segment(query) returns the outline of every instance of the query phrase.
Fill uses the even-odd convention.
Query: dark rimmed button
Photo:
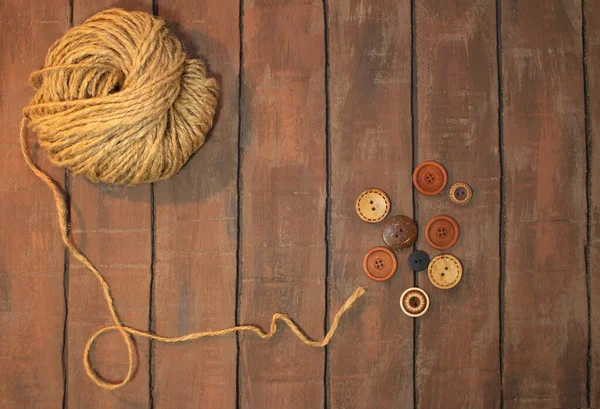
[[[383,239],[386,245],[392,250],[405,249],[411,247],[415,242],[417,235],[417,229],[413,220],[409,217],[402,215],[397,215],[389,218],[385,223],[382,230]]]
[[[417,272],[425,270],[428,266],[430,261],[430,256],[425,252],[421,250],[416,250],[411,253],[408,258],[408,262],[409,266],[413,271]]]
[[[468,184],[464,182],[458,182],[453,184],[449,192],[449,195],[452,202],[458,205],[465,205],[471,201],[473,194],[472,188]]]
[[[432,259],[428,267],[428,277],[431,283],[436,287],[442,289],[450,289],[457,285],[461,280],[463,273],[463,268],[459,259],[450,254],[440,254]]]
[[[377,223],[383,220],[389,213],[391,206],[390,200],[386,193],[380,189],[376,188],[370,188],[361,193],[356,200],[355,206],[357,214],[362,220],[368,223]]]
[[[415,187],[420,193],[431,196],[436,195],[443,191],[447,184],[448,178],[447,172],[443,165],[435,161],[427,161],[418,165],[413,174],[413,183]]]
[[[363,268],[366,275],[371,279],[375,281],[384,281],[390,279],[396,271],[397,267],[397,260],[394,253],[386,247],[380,246],[370,249],[365,255],[363,261]]]
[[[421,316],[426,313],[429,307],[430,303],[428,295],[425,291],[420,288],[416,287],[412,287],[405,290],[402,294],[400,298],[400,306],[403,312],[407,315],[411,317],[417,317]]]
[[[425,238],[429,245],[435,249],[444,250],[453,246],[458,240],[460,233],[459,227],[456,221],[452,217],[445,215],[440,215],[431,219],[427,224],[425,228]]]

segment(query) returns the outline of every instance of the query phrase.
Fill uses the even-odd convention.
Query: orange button
[[[433,161],[428,161],[419,164],[413,173],[413,183],[415,187],[420,193],[431,196],[439,194],[446,186],[448,179],[448,175],[444,166],[437,162]]]
[[[440,215],[431,219],[427,224],[425,228],[425,237],[430,246],[436,249],[441,250],[447,249],[453,246],[458,240],[460,233],[459,227],[456,221],[452,217],[445,215]]]
[[[366,275],[371,279],[375,281],[384,281],[390,279],[394,274],[397,268],[397,260],[394,253],[386,247],[374,247],[367,252],[363,260],[363,268]]]
[[[425,291],[420,288],[416,287],[412,287],[405,290],[402,294],[400,298],[400,305],[403,312],[407,315],[411,317],[418,317],[423,315],[428,310],[430,302],[428,295]]]
[[[362,192],[356,200],[355,206],[358,216],[364,221],[370,223],[377,223],[381,221],[389,214],[391,206],[389,198],[386,193],[379,189],[375,188],[371,188]]]

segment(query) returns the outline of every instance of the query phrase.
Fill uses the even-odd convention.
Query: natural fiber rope
[[[96,331],[86,344],[83,360],[86,372],[95,384],[107,390],[122,388],[131,380],[134,372],[133,335],[166,343],[176,343],[246,331],[253,332],[263,339],[271,338],[277,330],[277,320],[283,321],[304,344],[314,347],[325,347],[336,332],[343,314],[367,291],[360,286],[346,301],[334,317],[330,328],[321,341],[311,340],[288,315],[279,313],[272,316],[269,333],[254,325],[236,326],[220,330],[197,332],[178,337],[168,337],[133,328],[123,323],[118,314],[108,283],[102,274],[69,238],[67,195],[55,180],[37,166],[32,158],[25,136],[28,124],[37,133],[40,144],[55,165],[65,167],[75,174],[83,174],[91,180],[109,183],[130,184],[144,183],[167,178],[175,174],[204,142],[205,136],[212,124],[217,98],[217,84],[207,77],[202,61],[186,59],[179,41],[164,28],[163,22],[145,13],[111,9],[93,16],[81,26],[73,28],[53,45],[48,53],[44,69],[33,73],[30,80],[38,92],[24,112],[20,133],[20,143],[25,161],[31,169],[52,191],[57,209],[62,240],[70,253],[92,272],[100,284],[113,324]],[[129,367],[125,378],[117,383],[105,382],[92,367],[91,349],[98,336],[110,331],[119,331],[127,347]]]

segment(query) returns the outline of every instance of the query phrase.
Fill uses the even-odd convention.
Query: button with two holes
[[[411,247],[415,242],[417,235],[417,229],[415,223],[410,217],[402,215],[397,215],[389,218],[384,225],[382,231],[383,240],[388,247],[393,250],[405,249]]]
[[[467,183],[463,182],[457,182],[450,188],[449,195],[452,202],[458,205],[465,205],[469,203],[472,198],[473,194],[472,189]]]
[[[457,285],[461,280],[463,272],[463,268],[459,259],[450,254],[440,254],[432,259],[428,267],[428,277],[431,283],[436,287],[442,289],[450,289]]]
[[[363,268],[366,275],[371,279],[375,281],[384,281],[390,279],[396,271],[397,267],[397,260],[395,255],[388,247],[379,246],[371,249],[365,254],[363,261]]]
[[[380,189],[376,188],[370,188],[361,193],[356,200],[355,206],[357,214],[362,220],[368,223],[377,223],[383,220],[389,213],[391,207],[390,200],[386,193]]]
[[[409,266],[413,271],[417,272],[425,270],[429,264],[430,260],[430,256],[425,252],[421,250],[416,250],[411,253],[408,258],[408,262]]]

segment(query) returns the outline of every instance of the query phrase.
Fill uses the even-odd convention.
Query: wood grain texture
[[[63,281],[64,267],[64,252],[56,219],[56,213],[51,192],[33,174],[22,159],[19,143],[19,130],[22,110],[35,93],[28,85],[29,73],[41,67],[47,50],[55,38],[69,28],[68,1],[56,0],[44,2],[9,0],[0,3],[0,141],[0,240],[0,408],[44,408],[61,406],[64,392],[62,363],[65,302]],[[37,162],[61,183],[65,173],[52,167],[44,154],[36,147],[33,151]],[[34,134],[27,134],[31,145],[36,141]]]
[[[431,296],[431,309],[418,323],[417,370],[417,401],[419,407],[480,408],[500,408],[499,345],[500,341],[499,326],[500,234],[500,169],[498,119],[498,88],[496,44],[496,2],[492,0],[457,1],[453,6],[433,0],[417,2],[416,11],[416,47],[418,86],[418,163],[428,160],[437,160],[447,168],[449,183],[443,192],[433,197],[417,194],[417,217],[422,227],[434,216],[446,214],[454,218],[460,226],[460,237],[456,245],[445,251],[435,250],[426,243],[423,230],[417,245],[432,257],[448,252],[459,258],[463,265],[462,281],[453,289],[441,290],[431,284],[426,271],[418,274],[419,285]],[[474,191],[473,199],[465,206],[457,206],[450,201],[449,192],[452,183],[466,181]]]
[[[324,21],[322,2],[301,0],[287,1],[252,0],[244,2],[243,23],[243,67],[241,156],[241,268],[240,323],[255,322],[267,328],[274,311],[287,312],[313,338],[323,337],[325,305],[325,209],[326,187],[325,100],[324,78],[325,74]],[[306,347],[289,330],[283,329],[272,339],[265,342],[250,334],[240,335],[240,397],[242,409],[275,407],[280,408],[322,408],[324,397],[324,350]]]
[[[585,183],[586,157],[585,153],[581,2],[573,0],[502,2],[502,15],[504,130],[504,147],[506,235],[506,277],[504,289],[504,408],[586,407],[587,353],[588,340],[587,297],[584,252],[586,241],[586,188]]]
[[[359,285],[368,287],[368,293],[346,317],[329,350],[329,382],[330,408],[413,408],[413,320],[403,314],[398,303],[402,291],[413,285],[413,275],[407,264],[408,250],[396,252],[399,266],[394,277],[385,282],[372,282],[363,272],[362,261],[365,254],[371,247],[383,245],[381,232],[382,223],[370,225],[360,220],[355,211],[355,199],[366,188],[377,187],[385,191],[391,199],[391,215],[402,214],[413,217],[411,171],[412,153],[411,118],[411,66],[410,1],[346,1],[330,0],[328,13],[331,159],[331,205],[329,311],[331,320],[348,295]]]
[[[589,383],[590,389],[590,407],[600,407],[600,267],[600,205],[600,3],[593,1],[585,1],[584,6],[585,19],[587,27],[586,32],[586,46],[585,55],[587,62],[587,84],[589,131],[588,160],[590,184],[588,193],[590,201],[589,217],[589,259],[588,269],[590,289],[590,353],[591,362]]]
[[[235,324],[236,289],[237,200],[237,178],[239,38],[239,2],[235,0],[212,0],[203,2],[181,0],[158,2],[158,13],[183,42],[187,52],[193,57],[203,58],[211,74],[215,75],[221,88],[220,106],[214,126],[206,143],[174,179],[156,184],[155,191],[156,217],[155,254],[156,259],[154,290],[155,328],[158,333],[173,336],[204,330],[225,328]],[[236,358],[237,352],[235,336],[228,336],[175,345],[154,344],[154,408],[235,408],[236,396]]]
[[[151,254],[151,232],[150,185],[129,187],[94,184],[81,177],[72,177],[70,185],[71,191],[71,227],[74,240],[105,276],[110,285],[115,302],[122,319],[129,325],[144,330],[148,330]],[[136,339],[137,350],[136,375],[125,388],[108,393],[89,381],[82,363],[83,351],[90,336],[99,329],[112,323],[100,286],[96,278],[75,259],[71,257],[69,265],[68,286],[68,342],[67,407],[72,408],[145,408],[149,406],[149,393],[148,340]],[[108,380],[118,381],[126,375],[128,366],[127,351],[124,341],[118,333],[112,332],[100,338],[92,351],[92,359],[99,373]],[[73,25],[80,25],[89,17],[98,12],[115,5],[113,0],[73,0]],[[116,5],[129,10],[152,11],[152,1],[127,0]]]

